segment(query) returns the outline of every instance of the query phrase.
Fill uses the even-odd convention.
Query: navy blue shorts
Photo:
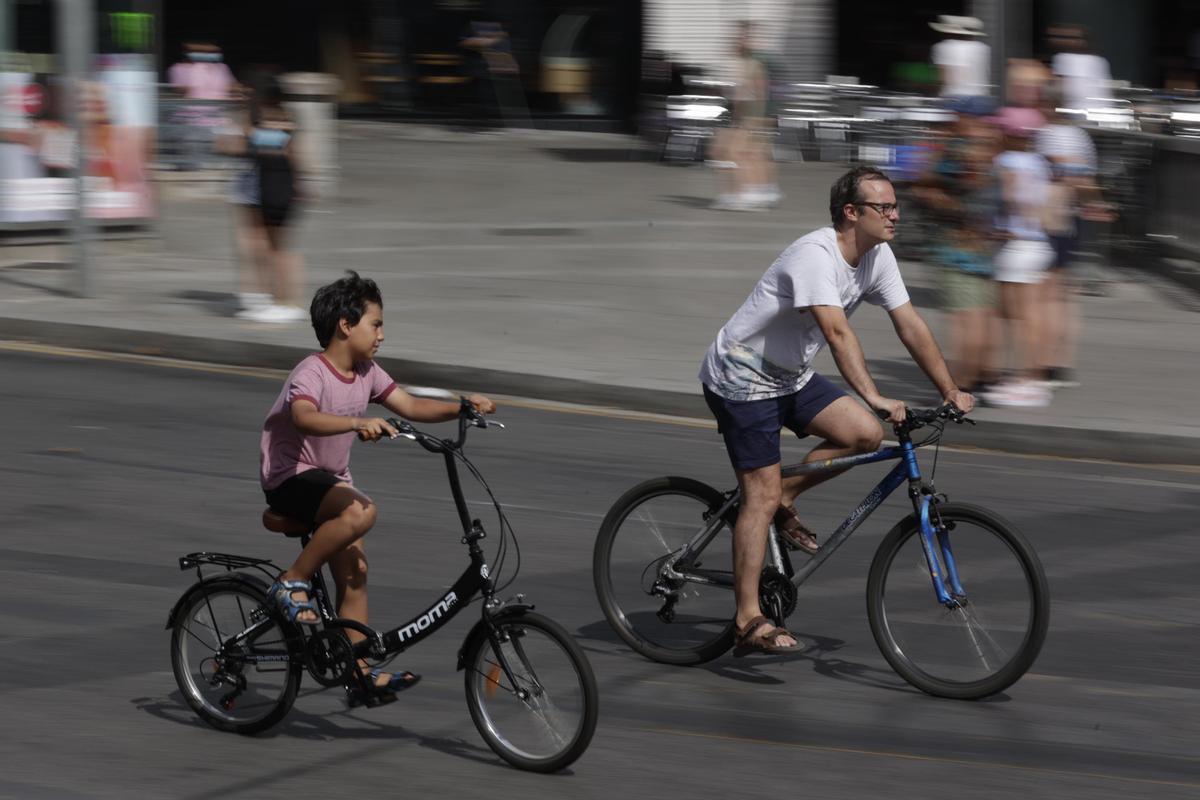
[[[782,428],[787,427],[801,438],[809,435],[804,431],[819,413],[846,393],[820,374],[814,373],[802,389],[793,394],[763,400],[733,401],[720,397],[704,386],[705,399],[718,424],[718,430],[722,434],[733,468],[740,470],[751,470],[781,462],[780,436]]]

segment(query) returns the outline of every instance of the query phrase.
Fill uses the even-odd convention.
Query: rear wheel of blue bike
[[[720,492],[704,483],[683,477],[664,477],[647,481],[627,491],[611,508],[601,526],[594,549],[593,576],[600,605],[613,630],[638,653],[650,659],[668,664],[691,665],[706,662],[727,652],[733,646],[735,605],[732,589],[732,534],[735,518],[723,519],[712,517],[726,501]],[[711,523],[716,529],[711,540],[696,557],[677,571],[672,568],[672,559]]]
[[[491,634],[481,625],[463,649],[467,703],[475,725],[491,749],[515,767],[536,772],[554,772],[569,766],[586,750],[594,733],[598,716],[598,695],[594,675],[583,651],[561,626],[538,614],[526,612],[495,617]]]
[[[236,574],[205,581],[191,588],[174,610],[171,645],[172,667],[179,687],[188,705],[206,722],[221,730],[249,735],[270,728],[287,714],[295,700],[302,676],[302,655],[297,646],[299,632],[282,622],[270,605],[262,581]]]
[[[909,515],[885,536],[872,562],[867,587],[867,609],[872,633],[887,662],[907,681],[928,694],[957,699],[976,699],[1000,692],[1018,680],[1032,666],[1044,641],[1049,621],[1049,590],[1040,561],[1024,537],[1001,517],[979,507],[962,504],[939,504],[932,521],[945,527],[944,536],[935,537],[934,563],[928,561],[917,517]],[[941,581],[951,599],[948,603],[938,602],[933,581]]]

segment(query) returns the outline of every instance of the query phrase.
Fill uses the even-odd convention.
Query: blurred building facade
[[[91,6],[96,18],[96,54],[147,54],[162,78],[188,41],[207,40],[218,44],[238,77],[256,65],[284,71],[317,71],[336,74],[342,87],[338,100],[345,111],[368,113],[448,112],[474,92],[481,77],[477,56],[461,45],[475,22],[497,23],[505,34],[524,113],[542,117],[634,119],[637,113],[643,54],[649,51],[719,76],[731,66],[731,32],[735,22],[750,19],[780,81],[821,81],[830,75],[845,75],[889,89],[921,89],[921,69],[937,36],[927,25],[940,14],[966,14],[983,19],[993,53],[994,81],[998,86],[1007,57],[1047,56],[1044,31],[1053,22],[1079,22],[1090,28],[1097,51],[1111,61],[1113,77],[1143,86],[1162,86],[1169,76],[1200,70],[1200,0],[915,0],[901,5],[890,0],[616,0],[584,5],[574,0],[259,0],[206,0],[80,0],[79,7]],[[63,0],[0,0],[0,51],[46,73],[55,52],[55,12]]]

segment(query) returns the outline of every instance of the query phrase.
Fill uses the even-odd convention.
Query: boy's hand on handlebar
[[[944,396],[944,400],[965,414],[973,410],[975,403],[975,399],[973,395],[968,392],[955,389],[949,392]]]
[[[377,441],[382,438],[395,438],[398,434],[396,428],[383,419],[371,417],[367,418],[360,418],[355,421],[354,429],[359,439],[363,441]]]
[[[898,424],[906,421],[906,406],[903,401],[880,397],[870,403],[871,406],[882,419],[893,424]]]
[[[486,414],[491,414],[495,412],[496,408],[496,404],[488,397],[478,394],[472,394],[466,398],[479,413]]]

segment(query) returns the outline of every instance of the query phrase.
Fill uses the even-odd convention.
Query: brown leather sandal
[[[784,542],[794,550],[799,550],[811,555],[820,550],[816,535],[801,522],[792,506],[781,505],[774,515],[774,523],[778,531],[782,532]]]
[[[732,653],[735,657],[742,657],[751,653],[778,654],[800,652],[805,648],[797,641],[795,645],[786,646],[778,645],[773,642],[780,636],[796,637],[783,627],[777,626],[764,616],[760,616],[754,618],[737,632]],[[758,633],[765,626],[769,626],[770,630],[765,633]]]

